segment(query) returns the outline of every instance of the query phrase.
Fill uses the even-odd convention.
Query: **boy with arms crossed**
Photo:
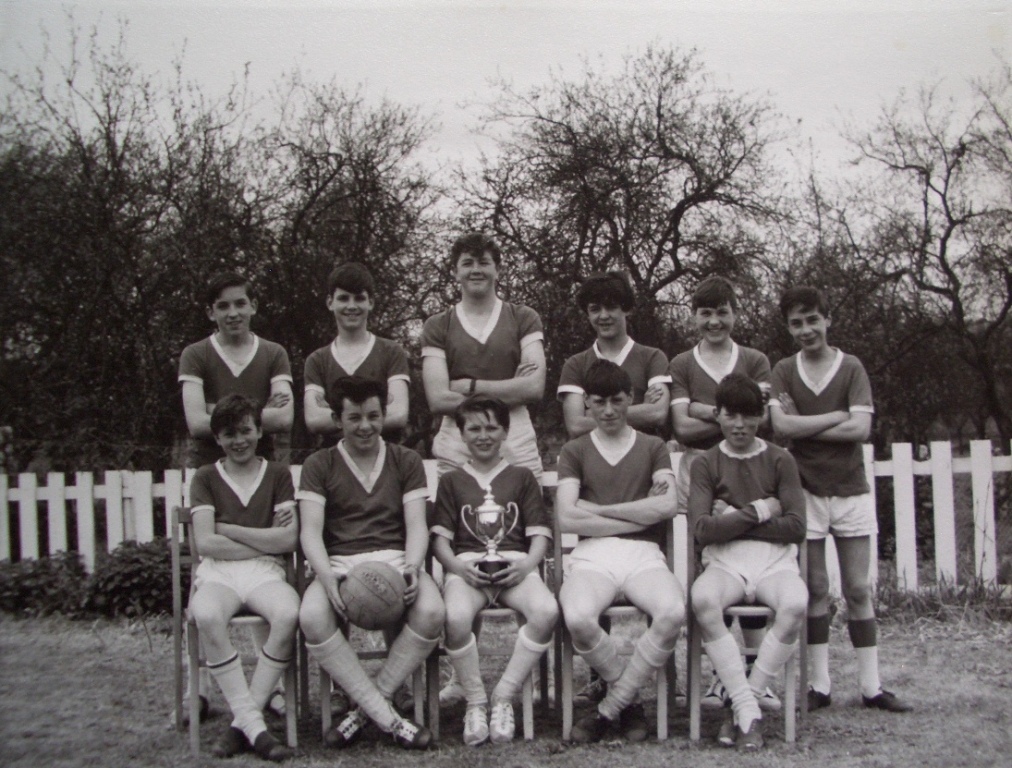
[[[453,307],[429,318],[425,323],[421,337],[424,390],[431,413],[442,416],[441,427],[433,442],[432,453],[438,459],[440,475],[465,464],[471,457],[453,420],[454,409],[469,395],[477,393],[502,399],[511,409],[511,426],[502,454],[511,465],[528,467],[539,481],[543,470],[535,432],[526,406],[543,398],[546,370],[541,319],[530,307],[502,301],[497,294],[497,281],[502,254],[494,240],[477,232],[459,237],[452,246],[449,261],[460,288],[461,301]]]
[[[510,409],[500,400],[479,395],[468,398],[455,411],[455,421],[472,458],[469,463],[440,477],[431,529],[434,553],[446,573],[442,592],[447,608],[445,647],[458,682],[466,696],[463,743],[476,747],[490,738],[494,744],[512,741],[515,731],[513,705],[525,680],[548,648],[559,612],[555,599],[536,571],[547,551],[552,534],[552,525],[545,508],[541,488],[529,469],[509,465],[500,453],[510,426]],[[519,629],[512,656],[492,694],[491,719],[487,714],[488,699],[482,682],[477,643],[471,627],[479,611],[498,603],[519,611],[526,621]],[[498,551],[510,564],[491,576],[478,565],[486,546],[468,532],[461,522],[461,509],[468,504],[474,511],[483,504],[488,491],[502,508],[515,502],[519,517],[513,530],[498,544]],[[507,511],[506,526],[512,525],[512,515]]]
[[[387,395],[384,383],[351,375],[338,383],[334,404],[344,435],[336,446],[313,453],[303,466],[298,495],[302,526],[301,545],[315,578],[304,594],[299,618],[309,652],[357,705],[324,738],[330,746],[344,747],[357,739],[370,719],[404,749],[426,749],[432,737],[428,730],[399,715],[389,699],[435,647],[446,615],[436,583],[422,570],[428,542],[425,506],[427,491],[423,464],[416,452],[381,440]],[[347,621],[337,584],[357,562],[383,560],[403,573],[407,582],[405,620],[375,680],[369,677],[338,625]]]
[[[769,683],[794,653],[809,596],[798,569],[797,546],[805,537],[805,503],[795,462],[788,452],[755,436],[765,417],[764,397],[757,384],[742,374],[731,373],[717,386],[715,414],[724,439],[697,458],[692,467],[688,523],[702,549],[703,572],[691,587],[692,610],[698,621],[705,648],[731,702],[732,715],[723,725],[717,740],[723,745],[751,751],[763,747],[760,700]],[[759,602],[775,610],[775,623],[763,639],[751,671],[747,674],[738,647],[724,621],[724,608],[742,602]]]
[[[197,468],[214,461],[222,456],[222,450],[216,442],[210,424],[210,413],[220,399],[229,394],[242,394],[260,403],[262,408],[259,419],[263,431],[278,439],[278,450],[271,451],[267,440],[260,440],[259,447],[262,455],[281,459],[294,418],[291,369],[287,353],[280,345],[260,338],[251,331],[250,323],[258,308],[249,281],[235,273],[221,273],[210,278],[205,295],[207,317],[216,324],[216,332],[209,337],[186,347],[180,358],[178,379],[181,383],[184,413],[190,437],[186,459],[187,468]],[[202,719],[208,711],[206,692],[209,682],[202,668],[200,679]],[[283,713],[284,699],[279,689],[269,702],[275,711]],[[267,636],[261,627],[255,627],[252,632],[256,646],[262,645]]]
[[[877,531],[877,521],[864,470],[862,443],[870,437],[874,409],[869,377],[858,359],[828,345],[827,332],[831,322],[828,306],[821,292],[811,287],[795,287],[784,292],[779,305],[791,335],[802,351],[777,363],[772,375],[771,421],[777,435],[791,440],[791,452],[797,461],[806,500],[808,551],[808,639],[811,668],[808,710],[830,706],[828,582],[825,559],[825,537],[833,533],[839,558],[842,587],[848,610],[848,631],[857,656],[860,685],[864,706],[896,712],[909,711],[911,707],[892,693],[882,689],[879,679],[876,624],[869,577],[871,535]]]
[[[293,484],[288,467],[256,456],[256,450],[261,434],[259,402],[235,393],[220,400],[210,416],[210,428],[226,457],[195,472],[190,491],[195,543],[201,558],[188,608],[197,625],[211,675],[215,678],[233,714],[233,722],[213,751],[217,757],[229,757],[251,747],[263,758],[277,762],[292,757],[292,751],[278,742],[267,730],[261,710],[291,659],[299,605],[298,593],[285,581],[285,569],[276,556],[294,551],[298,537]],[[247,684],[239,656],[229,638],[229,620],[243,609],[262,615],[269,623],[269,635],[264,643],[251,682]]]
[[[628,336],[627,319],[635,304],[635,297],[627,279],[620,271],[591,274],[582,284],[577,295],[577,305],[585,312],[597,338],[590,348],[569,358],[562,368],[557,395],[562,404],[565,423],[569,438],[573,439],[594,430],[595,422],[587,413],[584,401],[584,381],[591,365],[598,359],[610,360],[624,369],[632,381],[632,402],[626,415],[630,426],[650,434],[661,434],[666,427],[670,380],[667,357],[660,350],[638,344]]]
[[[351,262],[337,266],[328,276],[326,304],[334,317],[337,333],[332,343],[309,354],[305,364],[305,421],[310,433],[324,435],[324,446],[336,443],[340,428],[333,404],[338,381],[350,375],[386,382],[388,394],[384,424],[384,435],[395,434],[406,426],[408,418],[410,377],[407,358],[402,347],[394,341],[378,337],[368,330],[368,318],[374,306],[375,284],[371,273],[362,264]]]
[[[692,295],[691,306],[700,340],[693,348],[677,355],[671,363],[670,370],[672,384],[671,403],[673,431],[683,450],[677,480],[679,512],[686,512],[689,495],[691,466],[695,458],[721,442],[721,429],[715,417],[716,388],[724,377],[734,372],[744,374],[764,387],[769,387],[770,364],[766,355],[755,349],[738,345],[732,338],[738,304],[733,284],[722,276],[711,276],[701,281]],[[744,617],[739,620],[748,647],[755,648],[762,642],[765,620],[760,617]],[[715,671],[712,681],[702,700],[703,707],[720,708],[725,704],[725,692]],[[779,710],[781,703],[772,690],[767,689],[760,700],[764,709]],[[750,666],[755,660],[752,655],[745,659]]]
[[[594,711],[575,722],[572,735],[574,742],[598,742],[617,721],[627,739],[641,741],[648,735],[642,705],[634,703],[640,687],[671,655],[685,612],[684,590],[667,565],[661,546],[675,511],[674,479],[666,446],[660,438],[640,433],[627,424],[626,414],[632,401],[630,376],[612,361],[598,360],[589,369],[584,385],[586,406],[596,424],[595,430],[565,444],[560,455],[556,505],[561,531],[584,536],[570,555],[568,572],[560,593],[560,604],[576,650],[607,684],[607,694]],[[622,596],[650,617],[650,626],[639,639],[627,664],[618,654],[614,639],[599,626],[600,614]]]
[[[181,383],[185,419],[192,440],[186,466],[195,468],[214,461],[222,455],[210,427],[210,414],[218,400],[228,394],[237,393],[253,398],[262,404],[261,419],[263,432],[273,435],[286,435],[290,432],[294,417],[291,368],[287,354],[280,345],[260,338],[251,331],[250,323],[258,308],[248,281],[236,273],[222,273],[211,278],[206,293],[206,313],[218,329],[209,337],[186,347],[180,358],[178,379]]]

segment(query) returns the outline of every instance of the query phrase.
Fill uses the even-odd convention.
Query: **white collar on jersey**
[[[236,495],[244,507],[248,506],[253,496],[260,486],[265,475],[268,463],[265,459],[259,457],[260,465],[258,473],[253,483],[247,488],[243,488],[236,483],[227,473],[224,468],[224,459],[215,462],[215,466],[220,476],[225,483]]]
[[[469,462],[462,465],[463,470],[473,478],[483,490],[490,488],[492,481],[508,467],[510,466],[504,458],[499,463],[486,473],[481,473]]]
[[[503,303],[501,299],[496,296],[494,307],[483,328],[476,327],[464,313],[462,301],[455,305],[455,312],[458,320],[465,331],[469,335],[480,343],[485,344],[496,326],[501,314]]]
[[[738,360],[739,352],[739,348],[737,344],[731,341],[732,351],[725,369],[721,370],[710,367],[703,359],[700,351],[701,343],[696,345],[693,349],[694,358],[702,370],[713,380],[718,383],[729,374],[733,372]]]
[[[757,447],[753,450],[747,453],[740,453],[734,452],[726,445],[726,440],[722,440],[719,444],[719,448],[721,452],[730,458],[742,460],[752,458],[761,454],[767,449],[768,445],[763,439],[756,437]]]
[[[635,343],[632,338],[628,338],[626,343],[615,357],[608,357],[601,351],[596,340],[593,345],[592,348],[597,358],[611,361],[620,366],[625,362]]]
[[[636,430],[631,428],[629,435],[625,442],[615,446],[609,445],[605,445],[597,433],[597,428],[590,433],[592,442],[606,462],[612,466],[616,466],[629,452],[635,443],[637,435]]]
[[[832,380],[838,371],[843,361],[844,355],[840,349],[835,349],[836,356],[830,368],[821,380],[818,382],[813,381],[807,374],[802,361],[802,354],[799,352],[796,357],[798,362],[796,362],[798,373],[800,378],[807,388],[817,395],[822,393]]]
[[[371,493],[384,467],[386,452],[386,442],[381,439],[379,445],[379,451],[372,469],[368,475],[364,474],[346,449],[343,438],[336,444],[339,453],[353,475],[359,482],[367,493]]]
[[[210,335],[210,341],[213,348],[234,376],[238,377],[254,358],[258,350],[259,344],[259,339],[256,335],[251,333],[253,340],[253,344],[250,352],[246,358],[239,362],[235,362],[226,355],[223,348],[218,341],[215,334]]]
[[[335,361],[344,371],[350,375],[354,374],[359,367],[371,353],[375,345],[376,337],[370,331],[366,345],[360,349],[355,350],[355,354],[352,356],[347,355],[348,349],[339,347],[337,338],[331,343],[330,349],[332,356]]]

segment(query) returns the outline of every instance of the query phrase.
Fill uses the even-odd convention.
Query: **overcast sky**
[[[488,78],[501,74],[521,87],[545,82],[551,70],[577,74],[582,57],[601,58],[605,66],[617,68],[624,54],[642,51],[650,42],[696,49],[719,83],[738,90],[764,94],[801,129],[827,164],[846,158],[835,127],[847,118],[867,124],[903,88],[941,80],[955,92],[966,79],[985,76],[1012,45],[1012,0],[779,0],[741,0],[614,2],[583,0],[526,2],[473,0],[392,0],[311,2],[307,0],[92,0],[68,4],[41,0],[0,0],[0,70],[16,71],[37,60],[43,47],[40,25],[47,28],[58,51],[67,40],[64,9],[72,6],[77,23],[111,36],[120,17],[129,21],[128,52],[150,73],[165,72],[185,47],[184,70],[208,94],[222,94],[248,61],[254,90],[263,92],[280,74],[297,66],[317,80],[336,78],[343,86],[363,85],[367,98],[386,97],[437,116],[441,128],[428,152],[445,162],[474,158],[478,140],[468,133],[475,116],[460,104],[488,97]]]

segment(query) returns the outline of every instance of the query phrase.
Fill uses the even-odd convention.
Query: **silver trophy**
[[[469,533],[486,546],[486,554],[477,561],[478,567],[486,573],[492,576],[507,567],[508,561],[497,552],[497,547],[502,541],[515,527],[519,519],[519,510],[515,502],[509,502],[505,508],[496,502],[489,487],[485,495],[484,502],[475,509],[470,505],[464,505],[461,510],[461,522]],[[507,528],[507,518],[512,514],[512,522]],[[474,522],[473,528],[468,521],[469,516]]]

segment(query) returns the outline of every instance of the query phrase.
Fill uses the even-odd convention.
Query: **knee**
[[[570,633],[577,642],[585,647],[596,638],[601,630],[598,621],[598,616],[593,614],[584,607],[570,602],[562,604],[562,610],[566,626]]]
[[[828,573],[822,569],[818,571],[809,571],[807,584],[810,602],[813,602],[824,599],[828,596],[829,590],[829,580]]]
[[[699,621],[713,620],[716,618],[723,622],[723,607],[712,592],[695,587],[691,590],[691,607],[694,615]]]
[[[408,622],[414,631],[420,635],[427,638],[438,637],[447,621],[447,614],[446,609],[441,599],[425,599],[420,596],[419,600],[412,606],[409,613]]]
[[[468,611],[447,607],[446,612],[445,624],[448,637],[453,638],[466,638],[472,631],[472,627],[474,616]]]
[[[317,644],[324,641],[333,633],[333,629],[336,625],[336,619],[332,609],[328,603],[321,603],[317,601],[303,601],[299,611],[298,618],[299,624],[306,638],[310,643]]]
[[[669,640],[675,638],[685,618],[685,607],[680,601],[676,601],[657,609],[651,617],[651,626],[654,631]]]
[[[288,635],[294,635],[295,629],[300,620],[300,604],[296,601],[282,604],[275,607],[271,621],[271,632],[282,632]]]
[[[193,600],[188,609],[190,615],[197,626],[199,631],[206,634],[225,628],[226,622],[219,607],[207,601]]]
[[[871,598],[871,588],[867,580],[862,580],[855,583],[851,583],[844,585],[843,594],[849,608],[870,604]]]
[[[543,633],[550,633],[557,623],[559,612],[558,604],[552,598],[538,601],[530,606],[526,614],[526,618],[533,628],[538,630]]]

